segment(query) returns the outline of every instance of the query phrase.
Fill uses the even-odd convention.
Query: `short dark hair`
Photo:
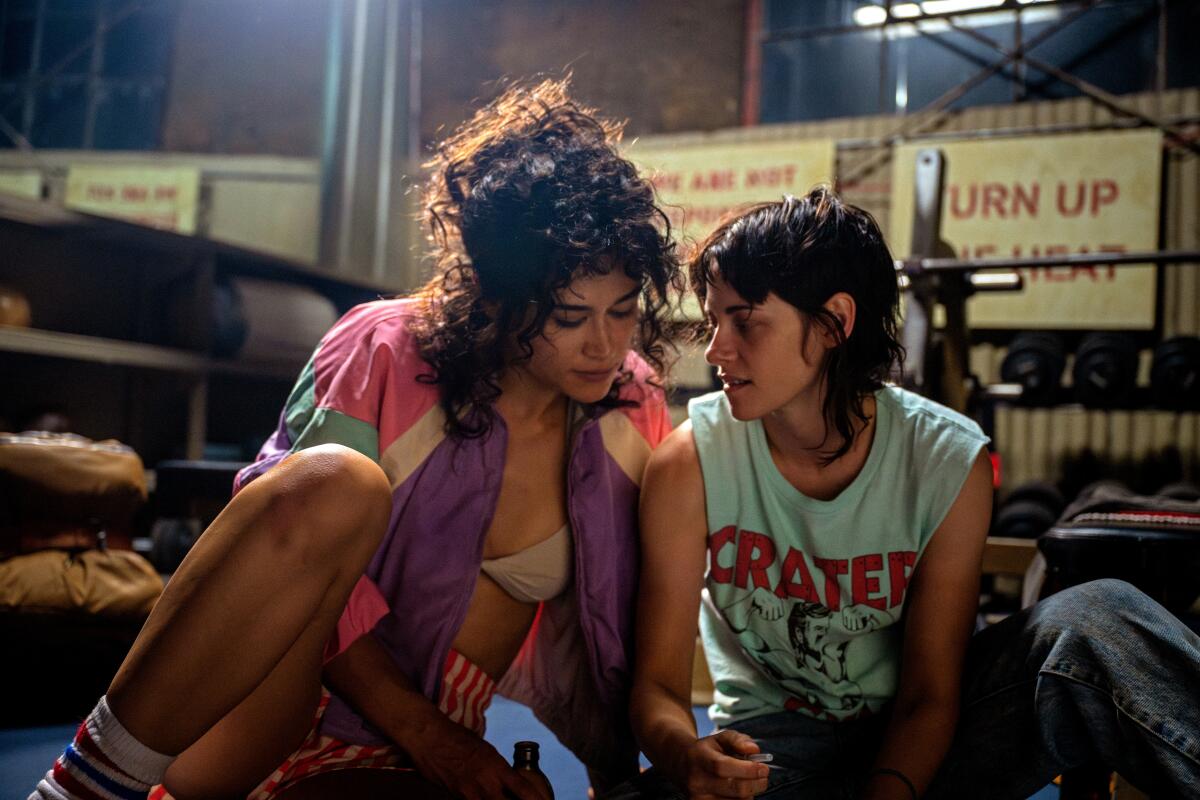
[[[697,248],[687,267],[691,285],[703,304],[709,285],[719,277],[751,303],[761,303],[771,291],[800,311],[806,323],[814,319],[837,337],[839,344],[829,352],[821,368],[827,384],[823,410],[827,422],[844,438],[840,447],[825,461],[830,464],[850,450],[855,434],[852,416],[866,422],[862,396],[881,387],[893,370],[903,363],[904,350],[898,339],[899,289],[894,262],[877,223],[868,212],[842,201],[831,189],[817,186],[801,199],[789,196],[780,201],[757,204],[723,221]],[[856,302],[856,321],[848,338],[838,319],[823,306],[837,292],[847,292]]]
[[[448,433],[465,439],[487,434],[494,418],[491,403],[501,394],[496,380],[512,358],[504,349],[513,337],[524,359],[532,354],[531,341],[542,333],[560,291],[577,278],[600,275],[619,268],[641,286],[639,328],[634,347],[658,373],[664,372],[671,296],[683,283],[666,215],[657,207],[653,187],[617,149],[623,125],[601,118],[569,97],[569,79],[514,85],[479,111],[437,147],[424,195],[424,220],[431,234],[434,275],[419,293],[418,313],[410,325],[422,355],[433,371],[422,379],[439,387]],[[601,405],[618,405],[618,389],[633,378],[624,370]]]

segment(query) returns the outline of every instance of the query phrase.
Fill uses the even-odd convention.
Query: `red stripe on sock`
[[[53,780],[62,788],[79,800],[109,800],[107,795],[97,793],[95,789],[83,783],[64,765],[61,760],[55,762],[53,773]]]
[[[82,727],[74,740],[77,750],[83,750],[87,759],[91,761],[97,761],[107,768],[116,772],[120,775],[128,777],[130,780],[134,780],[124,768],[114,762],[107,754],[103,752],[87,730]]]

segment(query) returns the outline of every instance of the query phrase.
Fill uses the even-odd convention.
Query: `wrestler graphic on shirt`
[[[786,689],[804,700],[809,707],[826,708],[829,698],[839,698],[840,711],[853,713],[861,709],[864,701],[861,687],[847,675],[846,652],[850,640],[829,641],[830,625],[839,625],[848,632],[879,628],[883,621],[878,616],[888,614],[860,605],[845,607],[838,616],[821,603],[783,599],[766,589],[758,588],[723,610],[744,648],[754,656],[763,669]],[[788,648],[773,646],[758,632],[749,629],[750,615],[756,615],[771,623],[781,619],[787,613]]]

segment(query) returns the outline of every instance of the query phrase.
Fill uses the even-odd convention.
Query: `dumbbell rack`
[[[1166,266],[1200,262],[1200,250],[1165,250],[1140,252],[1069,254],[1016,258],[957,259],[938,256],[950,249],[941,238],[945,157],[938,148],[918,150],[914,181],[914,213],[911,257],[895,262],[909,296],[903,329],[903,342],[906,348],[906,385],[958,411],[969,412],[977,399],[1017,399],[1021,387],[1007,384],[977,389],[970,379],[968,364],[970,336],[966,313],[966,300],[977,291],[1017,291],[1024,286],[1017,269],[1058,266],[1117,266],[1154,264]],[[942,347],[940,360],[934,354],[933,309],[938,304],[945,309],[945,325],[940,334]]]
[[[985,431],[992,435],[994,404],[1018,400],[1023,388],[1018,384],[976,385],[969,371],[970,335],[966,311],[967,298],[979,291],[1019,291],[1024,285],[1018,269],[1057,266],[1177,265],[1200,262],[1200,250],[1166,250],[1142,252],[1045,255],[1036,257],[962,259],[942,256],[952,250],[941,237],[945,158],[940,149],[928,148],[917,152],[914,179],[914,211],[911,256],[895,263],[908,298],[902,335],[906,350],[905,385],[952,408],[978,416]],[[984,554],[983,573],[1022,575],[1038,551],[1035,540],[991,538]],[[934,309],[938,304],[945,310],[945,324],[938,333],[940,353],[935,349]]]

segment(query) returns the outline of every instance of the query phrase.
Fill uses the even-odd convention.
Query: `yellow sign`
[[[34,169],[25,169],[15,170],[5,169],[0,171],[0,192],[11,194],[27,198],[41,199],[43,182],[41,171]]]
[[[784,194],[801,195],[818,183],[832,184],[834,176],[835,148],[833,140],[808,140],[729,143],[714,141],[691,144],[675,144],[644,138],[633,143],[625,154],[649,174],[670,217],[677,238],[699,241],[711,231],[725,214],[747,204],[780,199]]]
[[[903,144],[894,149],[890,245],[897,256],[909,255],[913,220],[913,179],[917,150],[937,146],[945,156],[941,235],[961,258],[1026,257],[1075,253],[1144,251],[1158,248],[1161,136],[1157,131],[1133,131],[952,142]],[[1092,266],[1042,267],[1021,270],[1025,285],[1023,291],[974,295],[968,302],[968,322],[977,328],[1153,328],[1155,321],[1156,270],[1153,266]]]
[[[153,227],[190,234],[195,233],[199,187],[199,172],[196,168],[178,167],[153,168],[76,165],[69,168],[67,180],[65,205],[78,210],[119,218]]]

